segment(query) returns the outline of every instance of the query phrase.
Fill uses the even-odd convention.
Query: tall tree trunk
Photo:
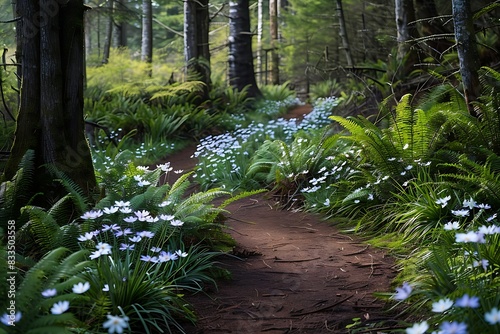
[[[269,6],[270,26],[271,48],[271,84],[278,85],[280,80],[279,79],[279,54],[277,50],[278,46],[278,38],[279,40],[278,31],[278,0],[269,0]]]
[[[115,43],[116,47],[120,48],[124,48],[128,46],[127,35],[128,26],[126,18],[128,15],[128,9],[126,0],[118,0],[117,6],[115,11],[118,12],[118,19],[115,20],[116,22],[115,28],[116,32],[115,34],[116,38]]]
[[[256,79],[258,83],[262,84],[263,80],[262,78],[263,76],[262,61],[263,47],[262,43],[263,31],[263,0],[258,0],[257,31],[257,53],[256,64],[257,68],[256,75],[257,79]],[[263,74],[267,76],[267,73]]]
[[[90,57],[92,53],[92,35],[91,31],[92,21],[91,16],[89,11],[86,11],[84,15],[84,20],[85,30],[84,28],[85,34],[85,51],[86,57]],[[86,0],[85,2],[86,4],[90,1]]]
[[[411,43],[416,36],[415,13],[413,4],[413,0],[395,0],[395,14],[397,30],[397,42],[398,46],[397,57],[398,61],[403,64],[400,73],[402,77],[406,76],[411,70],[417,59],[417,54]]]
[[[141,46],[142,44],[141,53],[141,60],[148,63],[152,63],[153,53],[153,41],[152,39],[153,35],[152,22],[153,24],[152,7],[152,0],[143,0],[142,11],[142,39]]]
[[[230,6],[229,11],[230,18],[229,55],[229,81],[232,86],[241,91],[248,86],[248,97],[259,97],[262,95],[256,83],[254,70],[252,48],[252,34],[250,30],[249,0],[235,0],[229,2]]]
[[[114,0],[108,0],[107,13],[108,15],[107,19],[108,19],[107,23],[106,30],[105,42],[103,52],[102,63],[104,64],[108,63],[112,43],[113,35],[113,14]]]
[[[344,50],[346,57],[347,65],[348,67],[352,67],[354,66],[348,38],[344,15],[342,4],[342,0],[336,0],[336,8],[339,21],[339,35],[341,39],[342,43],[342,47]]]
[[[468,106],[468,109],[471,115],[477,116],[472,104],[480,95],[480,84],[478,75],[478,71],[480,66],[478,52],[477,48],[473,23],[473,16],[469,0],[452,0],[452,6],[455,37],[456,41],[460,66],[460,70],[465,99]]]
[[[22,158],[28,150],[33,150],[35,154],[37,188],[32,192],[42,192],[48,197],[58,197],[60,189],[56,187],[49,166],[53,166],[75,182],[88,196],[95,191],[96,183],[89,146],[84,135],[83,104],[84,43],[83,26],[84,4],[79,0],[70,0],[63,6],[49,0],[19,0],[17,6],[22,28],[17,33],[20,40],[20,57],[22,64],[22,76],[21,99],[14,143],[2,179],[7,180],[13,177]],[[42,12],[47,14],[45,24],[38,27],[33,24],[35,18]],[[47,13],[49,7],[51,12]]]
[[[206,100],[211,86],[210,54],[209,43],[209,15],[208,0],[186,0],[184,3],[184,53],[186,65],[186,72],[187,80],[197,80],[202,81],[205,85],[203,93],[202,100]]]

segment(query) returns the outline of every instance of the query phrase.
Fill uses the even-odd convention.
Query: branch
[[[21,20],[21,17],[17,17],[9,20],[5,20],[7,21],[0,20],[0,23],[11,23]]]
[[[157,23],[164,28],[170,31],[179,36],[184,37],[184,34],[177,31],[169,27],[157,19],[155,18],[153,18],[153,21]]]
[[[220,12],[222,12],[222,11],[224,8],[226,4],[224,3],[213,15],[213,16],[208,19],[211,21],[216,17],[217,17]]]

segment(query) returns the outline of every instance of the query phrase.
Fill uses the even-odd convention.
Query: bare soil
[[[327,222],[317,215],[280,209],[269,194],[246,198],[231,204],[227,209],[231,211],[225,224],[237,244],[231,255],[220,257],[218,265],[230,271],[231,279],[218,281],[218,287],[186,298],[192,305],[199,319],[196,326],[186,325],[186,332],[190,334],[229,333],[316,333],[345,333],[347,325],[352,324],[354,318],[359,318],[363,323],[386,319],[388,315],[384,311],[384,302],[374,297],[373,292],[386,292],[390,290],[390,283],[396,274],[393,260],[382,251],[362,242],[358,237],[340,233],[332,222]],[[195,166],[195,160],[190,158],[196,147],[192,146],[167,159],[175,169],[189,170]],[[310,106],[302,106],[291,111],[286,118],[299,118],[310,110]]]

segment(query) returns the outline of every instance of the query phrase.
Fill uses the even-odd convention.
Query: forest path
[[[225,224],[237,245],[232,253],[238,257],[224,256],[218,259],[219,266],[231,271],[232,279],[219,281],[217,290],[186,297],[187,301],[192,304],[199,319],[196,326],[186,325],[185,329],[187,334],[230,333],[270,333],[344,333],[346,325],[353,324],[353,318],[360,318],[362,322],[380,320],[387,316],[383,312],[384,303],[373,296],[374,292],[388,291],[392,280],[396,274],[393,261],[382,251],[369,246],[354,236],[342,234],[330,223],[325,222],[319,216],[307,213],[281,210],[273,199],[265,195],[257,195],[234,202],[227,207],[229,213]],[[195,167],[195,160],[190,158],[196,147],[189,147],[167,159],[175,169],[191,170]],[[286,118],[299,118],[305,112],[309,111],[310,107],[302,106],[291,111]]]

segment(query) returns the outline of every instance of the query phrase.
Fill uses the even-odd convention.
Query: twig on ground
[[[296,228],[309,230],[314,231],[318,231],[318,230],[313,228],[301,226],[290,226],[282,225],[283,227]]]
[[[354,296],[356,294],[352,294],[330,305],[314,310],[303,312],[292,314],[294,316],[301,316],[319,312],[329,309],[341,304]]]
[[[288,263],[297,262],[303,262],[310,261],[314,260],[321,259],[321,257],[314,257],[316,258],[303,259],[289,260],[275,259],[274,262]]]
[[[369,245],[368,245],[361,250],[350,253],[344,254],[342,255],[347,256],[356,255],[362,253],[369,248]]]

